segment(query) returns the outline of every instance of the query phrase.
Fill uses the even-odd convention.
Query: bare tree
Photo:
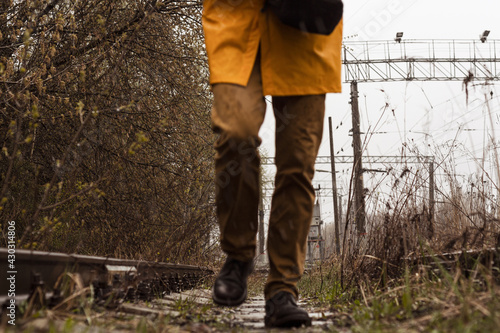
[[[209,114],[211,105],[201,23],[201,1],[178,1],[26,0],[1,2],[0,17],[0,140],[2,151],[0,166],[1,178],[1,221],[15,220],[20,246],[41,249],[166,260],[190,260],[203,252],[214,224],[212,158],[213,153]]]

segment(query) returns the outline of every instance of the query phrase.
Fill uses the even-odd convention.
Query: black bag
[[[331,34],[340,21],[343,13],[343,5],[342,0],[267,0],[266,7],[271,9],[281,22],[305,32],[326,35]]]

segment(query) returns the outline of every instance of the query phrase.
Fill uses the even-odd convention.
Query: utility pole
[[[500,220],[500,163],[497,151],[497,147],[494,148],[497,174],[497,184],[499,184],[499,186],[497,188],[497,203],[495,208],[497,221],[498,220]]]
[[[332,118],[330,117],[328,118],[329,122],[330,146],[331,168],[332,185],[333,197],[333,202],[335,226],[335,240],[334,238],[336,255],[340,255],[340,237],[339,232],[340,228],[339,224],[340,224],[338,207],[337,196],[336,170],[335,168],[334,153],[333,133],[332,124]]]
[[[434,196],[435,187],[434,182],[434,162],[432,159],[429,164],[429,206],[430,222],[432,226],[434,222],[435,197]]]
[[[264,218],[263,187],[263,172],[262,167],[260,167],[259,172],[259,188],[260,192],[259,213],[259,222],[258,226],[259,240],[259,257],[260,255],[261,257],[264,252],[265,239],[264,232]],[[266,258],[262,258],[263,261]]]
[[[338,204],[339,210],[339,221],[340,235],[340,240],[343,240],[344,236],[344,228],[342,228],[343,222],[343,204],[342,195],[339,194],[338,196],[338,200],[339,206]]]
[[[352,118],[352,126],[354,158],[354,183],[355,204],[354,206],[356,214],[356,227],[358,235],[363,235],[366,233],[365,226],[365,212],[364,189],[363,178],[362,155],[362,151],[360,131],[360,119],[358,101],[358,95],[357,82],[352,80],[351,85],[351,96]]]

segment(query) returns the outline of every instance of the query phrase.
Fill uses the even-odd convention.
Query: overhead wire
[[[440,137],[442,137],[443,133],[448,132],[456,132],[457,128],[456,127],[445,129],[447,127],[451,127],[457,121],[467,116],[470,116],[470,112],[484,106],[486,102],[484,100],[480,105],[476,105],[474,108],[470,109],[465,113],[459,116],[452,119],[445,124],[437,128],[431,129],[430,132],[435,133],[440,132],[442,133],[437,136],[434,134],[432,136],[434,141],[439,141]],[[436,104],[434,108],[434,112],[437,112],[437,106],[444,104],[449,100],[455,99],[459,94],[453,97],[442,103]],[[395,146],[402,143],[402,141],[398,142],[395,142],[387,149],[391,151],[394,150]],[[425,116],[423,116],[416,122],[414,126],[411,127],[409,131],[412,131]],[[480,115],[471,120],[473,123],[484,116]],[[500,96],[497,96],[492,99],[497,101],[500,100]],[[498,113],[495,110],[494,114]]]

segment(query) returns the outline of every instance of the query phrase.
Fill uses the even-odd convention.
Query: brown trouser
[[[276,124],[276,164],[277,170],[269,226],[267,246],[270,264],[270,271],[265,289],[266,300],[282,289],[298,296],[296,285],[303,272],[305,259],[307,238],[310,226],[315,195],[311,182],[314,174],[314,166],[322,136],[325,104],[325,94],[304,96],[273,97],[272,101]],[[246,87],[232,84],[213,84],[214,104],[212,115],[212,127],[220,136],[215,144],[216,152],[216,194],[217,212],[220,225],[222,249],[229,255],[239,260],[248,261],[254,259],[258,226],[259,182],[259,174],[260,160],[257,149],[261,142],[258,133],[264,120],[266,105],[263,95],[259,61],[257,60]]]

